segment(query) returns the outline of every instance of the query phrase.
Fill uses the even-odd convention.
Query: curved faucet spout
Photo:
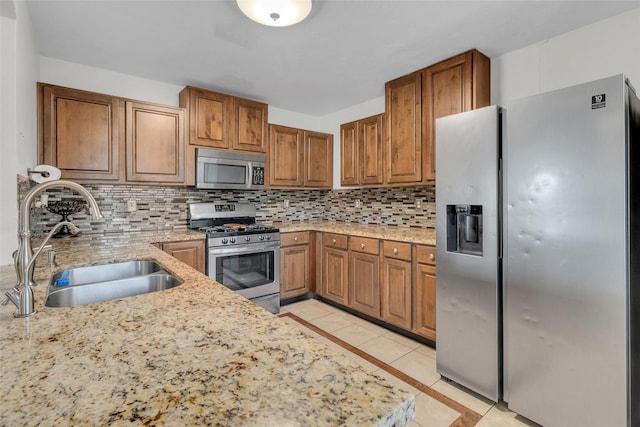
[[[64,224],[60,223],[47,235],[43,243],[34,255],[31,246],[30,211],[32,203],[39,194],[50,188],[67,188],[80,194],[88,202],[90,213],[93,219],[99,219],[103,217],[96,201],[86,188],[74,182],[62,180],[44,182],[37,185],[27,192],[19,208],[18,227],[18,234],[19,246],[14,261],[18,282],[15,289],[19,293],[18,316],[23,317],[35,313],[33,297],[31,286],[35,285],[33,281],[33,272],[35,260],[41,252],[42,248],[57,229]]]

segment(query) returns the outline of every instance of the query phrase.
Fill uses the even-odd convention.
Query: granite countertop
[[[435,246],[436,242],[436,236],[435,229],[429,228],[403,227],[330,221],[326,220],[316,220],[318,221],[282,222],[273,223],[283,232],[308,231],[313,231],[328,232],[363,237],[367,237],[428,245]]]
[[[0,343],[3,373],[0,389],[1,400],[0,425],[162,425],[305,426],[348,425],[403,426],[412,418],[415,410],[414,396],[397,388],[316,340],[308,337],[285,321],[248,301],[155,247],[149,242],[203,239],[203,234],[187,230],[174,230],[169,232],[87,236],[53,242],[59,267],[48,269],[44,255],[37,263],[35,278],[40,285],[34,288],[37,313],[29,318],[14,318],[15,306],[0,307]],[[154,259],[182,281],[182,285],[168,290],[117,300],[70,308],[45,308],[43,304],[49,275],[62,268],[132,259]],[[5,288],[15,280],[4,268],[0,277]]]

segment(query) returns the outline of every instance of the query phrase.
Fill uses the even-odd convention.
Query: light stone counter
[[[353,223],[322,220],[317,221],[285,222],[277,222],[273,224],[283,232],[308,231],[317,231],[351,235],[354,236],[374,238],[435,246],[436,240],[435,229],[425,228],[403,227]]]
[[[413,418],[415,407],[414,396],[400,390],[269,313],[153,246],[148,242],[202,239],[204,235],[186,230],[180,232],[85,236],[64,241],[53,241],[60,267],[52,270],[38,262],[35,293],[37,314],[27,318],[14,318],[15,306],[0,307],[0,354],[2,366],[0,425],[156,425],[179,426],[202,425],[235,426],[403,426]],[[61,268],[130,259],[154,259],[185,283],[175,288],[118,300],[70,308],[45,308],[43,304],[48,278]],[[4,267],[0,276],[5,287],[13,281]]]

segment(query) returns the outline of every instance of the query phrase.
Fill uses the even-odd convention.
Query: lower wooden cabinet
[[[357,237],[350,237],[349,246],[349,271],[348,294],[348,306],[363,313],[376,318],[380,318],[380,270],[379,241],[376,239]]]
[[[384,321],[410,331],[412,324],[412,261],[411,244],[391,241],[383,241],[381,277],[381,316]]]
[[[204,240],[198,240],[196,241],[186,241],[162,243],[160,246],[162,250],[195,269],[205,274],[205,244]]]
[[[322,259],[321,263],[322,267],[321,282],[322,284],[320,294],[327,299],[346,306],[348,302],[348,236],[337,234],[327,233],[323,233],[322,240]]]
[[[413,301],[413,323],[412,332],[429,339],[436,341],[436,286],[435,247],[416,245],[413,252],[414,260]]]
[[[313,243],[312,232],[303,232],[281,233],[280,282],[280,287],[281,299],[289,298],[303,295],[315,290],[314,283],[315,273],[313,251],[314,246]]]

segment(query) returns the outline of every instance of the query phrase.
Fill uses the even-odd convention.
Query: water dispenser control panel
[[[483,230],[482,223],[482,205],[456,204],[458,205],[447,205],[447,251],[479,256],[483,254],[482,234]]]

